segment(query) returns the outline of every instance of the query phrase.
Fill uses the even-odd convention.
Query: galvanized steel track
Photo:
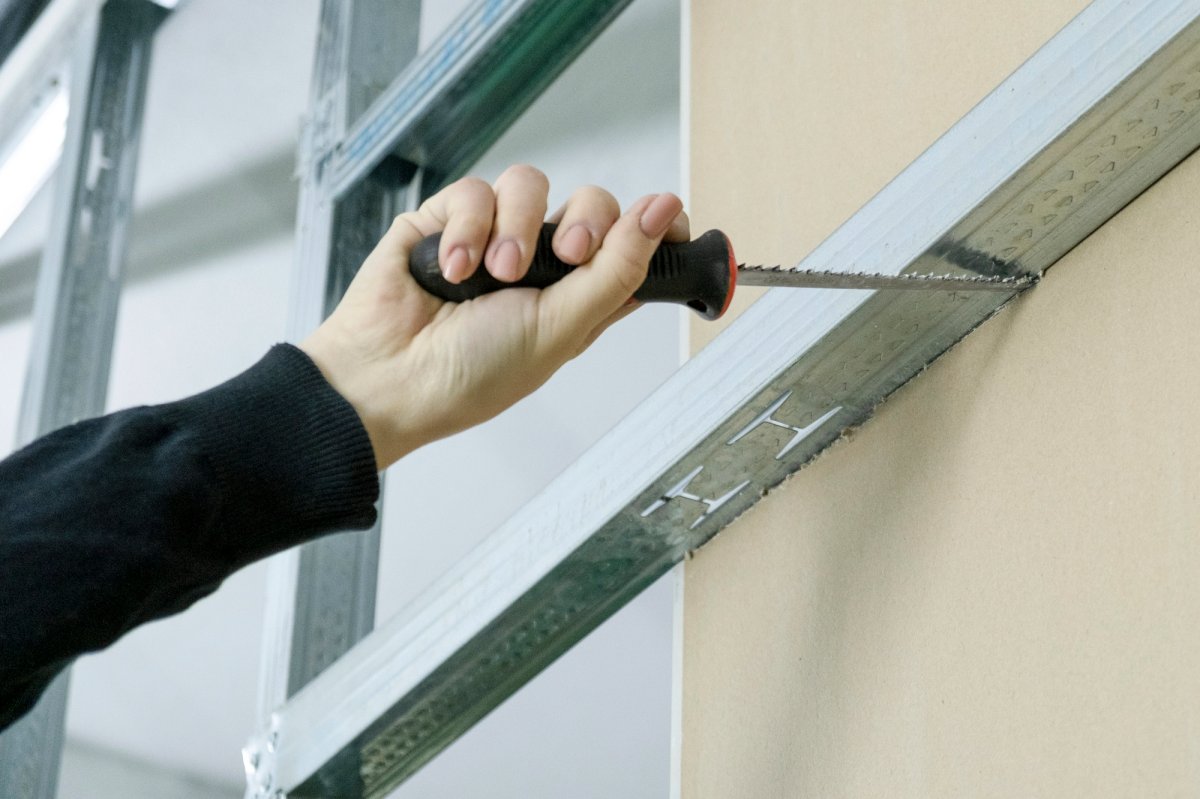
[[[54,4],[47,11],[54,26],[37,52],[29,51],[27,64],[56,71],[55,59],[71,52],[69,119],[57,184],[55,209],[39,271],[30,356],[19,421],[18,442],[22,445],[63,426],[103,413],[130,218],[146,89],[154,35],[167,11],[149,0],[110,0],[100,8],[88,3]],[[8,799],[51,799],[55,796],[63,744],[69,676],[64,670],[43,694],[34,710],[0,736],[0,795]],[[70,11],[85,12],[82,19],[71,19]]]
[[[341,196],[359,182],[385,157],[394,156],[425,168],[426,172],[447,181],[460,175],[495,142],[558,75],[618,16],[631,0],[483,0],[470,7],[441,38],[427,49],[384,91],[339,143],[330,166],[332,195]],[[433,192],[438,186],[430,180],[425,190]]]

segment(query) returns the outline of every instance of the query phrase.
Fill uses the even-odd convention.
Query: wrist
[[[423,444],[413,425],[406,425],[396,406],[396,390],[387,384],[396,383],[395,374],[388,375],[392,380],[377,380],[377,372],[392,371],[391,364],[364,357],[356,352],[355,348],[344,343],[323,326],[297,346],[312,360],[331,387],[343,397],[355,411],[366,432],[374,452],[378,472],[383,470]]]

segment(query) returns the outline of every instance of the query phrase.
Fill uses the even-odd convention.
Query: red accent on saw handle
[[[728,307],[736,285],[737,267],[730,242],[720,230],[711,230],[691,242],[679,244],[663,243],[651,258],[646,280],[633,297],[640,301],[676,303],[688,306],[710,321],[720,317]],[[558,259],[551,248],[556,225],[547,222],[542,228],[530,269],[522,280],[510,283],[497,280],[481,265],[469,278],[456,285],[445,280],[439,266],[438,255],[441,234],[430,235],[418,243],[410,255],[410,272],[421,287],[430,294],[447,301],[462,302],[505,288],[519,287],[544,288],[557,282],[576,268]]]

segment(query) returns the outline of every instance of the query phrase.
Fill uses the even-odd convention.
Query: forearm
[[[361,267],[332,315],[303,343],[312,358],[293,346],[278,347],[250,371],[215,389],[171,405],[137,409],[76,425],[43,438],[0,465],[0,729],[20,714],[56,673],[79,654],[105,647],[134,626],[181,610],[213,590],[234,570],[257,559],[333,530],[365,527],[374,522],[379,470],[417,447],[493,417],[531,392],[633,308],[630,299],[644,280],[649,259],[664,237],[686,242],[689,228],[679,199],[669,194],[646,196],[622,213],[615,197],[596,187],[581,188],[554,218],[560,234],[552,244],[556,255],[576,268],[548,289],[500,291],[462,304],[446,303],[422,291],[407,269],[408,253],[423,237],[441,232],[439,260],[451,282],[484,267],[501,280],[517,280],[529,267],[546,209],[548,179],[532,167],[512,167],[492,185],[464,177],[397,219]]]
[[[276,348],[251,370],[208,392],[168,405],[138,408],[71,426],[37,441],[0,464],[0,729],[20,715],[52,677],[79,654],[107,646],[136,625],[180,611],[217,588],[226,576],[248,563],[330,531],[371,526],[378,489],[374,453],[353,408],[331,388],[308,358],[294,347]]]

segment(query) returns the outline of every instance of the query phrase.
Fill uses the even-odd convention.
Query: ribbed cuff
[[[256,365],[224,384],[169,406],[171,416],[181,428],[193,433],[220,487],[221,504],[216,532],[220,540],[208,543],[236,563],[245,564],[332,531],[369,528],[375,521],[379,484],[373,449],[356,411],[327,381],[307,355],[294,346],[283,344],[273,347]]]

